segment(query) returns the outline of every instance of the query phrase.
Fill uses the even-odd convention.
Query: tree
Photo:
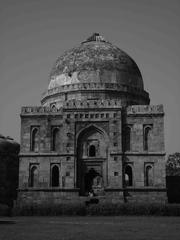
[[[166,165],[166,175],[169,176],[180,176],[180,153],[176,152],[176,153],[169,155],[168,158]]]

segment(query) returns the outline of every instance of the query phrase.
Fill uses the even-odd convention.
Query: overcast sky
[[[27,106],[40,105],[41,95],[48,86],[49,79],[49,74],[55,61],[64,51],[69,49],[76,45],[88,37],[94,32],[98,32],[103,35],[106,39],[126,52],[135,60],[141,71],[144,81],[145,90],[149,92],[151,100],[151,104],[164,104],[165,114],[165,130],[166,150],[167,154],[180,150],[180,96],[180,50],[179,46],[180,40],[180,0],[68,0],[1,0],[0,13],[0,28],[1,32],[0,45],[0,133],[6,136],[11,135],[15,140],[20,141],[20,117],[19,117],[21,106]]]

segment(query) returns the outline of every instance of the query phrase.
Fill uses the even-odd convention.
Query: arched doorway
[[[104,132],[97,127],[93,126],[89,126],[82,131],[81,132],[78,136],[77,141],[77,187],[80,188],[80,195],[88,195],[88,193],[92,190],[95,185],[95,178],[99,177],[100,179],[101,177],[101,186],[99,183],[99,188],[103,188],[102,189],[106,186],[107,182],[107,138]]]
[[[128,164],[125,168],[125,182],[127,187],[129,187],[133,185],[133,180],[132,167],[129,165]]]
[[[53,165],[55,166],[52,166],[51,173],[51,186],[54,187],[58,187],[59,185],[59,167],[57,165]]]

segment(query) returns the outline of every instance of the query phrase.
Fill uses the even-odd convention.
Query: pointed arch
[[[58,187],[59,185],[59,166],[55,165],[54,164],[51,168],[51,186],[54,187]]]
[[[33,127],[31,131],[31,151],[36,152],[40,151],[39,150],[39,128],[37,127]]]
[[[57,151],[59,148],[60,132],[60,131],[58,127],[54,127],[52,130],[52,139],[51,150],[53,151]]]
[[[31,166],[30,169],[30,181],[29,184],[30,182],[30,187],[37,187],[38,185],[38,170],[37,166],[33,165],[35,166]]]
[[[102,134],[107,142],[108,140],[109,142],[109,138],[107,134],[104,129],[100,127],[95,124],[91,124],[87,126],[79,131],[76,135],[76,140],[77,140],[83,135],[84,135],[85,132],[94,131],[96,131]]]
[[[152,127],[151,126],[148,126],[144,127],[144,150],[147,151],[149,150],[150,146],[150,137],[152,129]]]
[[[77,154],[78,156],[80,151],[82,153],[88,157],[93,157],[100,155],[100,144],[102,147],[102,142],[104,142],[107,147],[108,143],[107,145],[108,139],[108,137],[105,131],[102,129],[93,124],[89,125],[80,131],[76,136],[77,138]],[[102,136],[102,137],[101,141],[97,139],[94,139],[90,141],[87,141],[88,136],[90,136],[97,133]],[[103,153],[105,154],[106,150],[105,148]],[[101,153],[102,155],[102,152]]]

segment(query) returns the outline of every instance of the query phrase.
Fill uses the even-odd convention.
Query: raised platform
[[[18,189],[18,197],[17,204],[18,206],[37,205],[45,205],[49,206],[50,205],[78,203],[84,203],[92,198],[97,198],[99,203],[109,203],[107,202],[113,203],[136,202],[134,203],[143,202],[155,203],[153,202],[162,203],[167,203],[167,196],[166,189],[154,189],[105,189],[103,195],[91,197],[87,196],[79,196],[79,189]]]

